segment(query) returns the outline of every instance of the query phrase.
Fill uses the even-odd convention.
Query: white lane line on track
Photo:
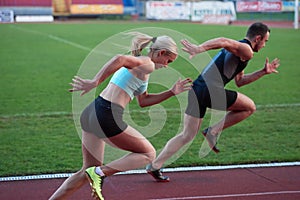
[[[197,171],[218,170],[239,169],[247,168],[278,167],[299,166],[300,166],[300,162],[283,162],[281,163],[276,163],[254,164],[237,165],[215,166],[207,166],[201,167],[203,166],[195,167],[190,167],[168,168],[163,168],[162,171],[165,172],[178,172]],[[54,174],[34,175],[24,176],[4,177],[0,177],[0,182],[3,181],[12,181],[31,180],[50,179],[61,178],[65,178],[69,177],[73,174],[71,173],[64,173],[60,174]],[[140,170],[131,170],[124,172],[117,173],[116,175],[127,174],[144,174],[147,172],[143,169],[138,169]]]
[[[222,198],[239,197],[259,196],[273,195],[286,194],[300,194],[300,191],[276,191],[272,192],[262,192],[254,193],[230,194],[220,195],[202,196],[198,196],[182,197],[166,198],[152,199],[148,199],[151,200],[182,200],[199,199],[209,199]]]

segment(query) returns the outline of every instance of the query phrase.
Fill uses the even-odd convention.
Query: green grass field
[[[1,36],[0,43],[1,94],[0,103],[0,176],[52,173],[67,172],[73,172],[81,168],[81,142],[74,124],[72,113],[72,95],[68,92],[70,80],[78,71],[83,61],[96,46],[104,40],[115,34],[135,28],[152,27],[168,28],[182,33],[194,39],[200,43],[208,39],[221,36],[239,39],[244,37],[247,27],[231,26],[201,25],[193,23],[173,22],[143,22],[92,21],[81,23],[25,24],[0,24],[0,31]],[[199,157],[199,150],[204,138],[200,134],[182,155],[167,167],[183,166],[214,165],[295,161],[300,161],[300,93],[299,80],[300,70],[299,66],[300,60],[299,46],[300,40],[299,30],[273,28],[267,46],[250,61],[245,73],[254,71],[262,67],[266,57],[273,59],[277,57],[281,59],[280,73],[267,76],[252,84],[238,89],[231,83],[229,87],[244,93],[253,99],[258,106],[257,112],[245,121],[223,132],[219,142],[219,147],[222,152],[217,155],[211,153],[204,157]],[[180,121],[182,116],[176,98],[172,98],[161,104],[166,110],[167,118],[162,130],[149,139],[158,150],[162,148],[169,139],[180,130]],[[131,106],[134,110],[131,114],[132,120],[140,126],[145,126],[151,121],[146,108],[138,108],[134,100]],[[187,62],[183,59],[179,59],[169,66],[194,79],[199,75],[192,68],[184,67]],[[149,92],[157,92],[165,89],[154,84],[149,86]],[[202,128],[206,127],[210,120],[210,113],[207,114]],[[106,154],[114,154],[113,150],[108,148]],[[210,51],[210,56],[214,55],[217,51]]]

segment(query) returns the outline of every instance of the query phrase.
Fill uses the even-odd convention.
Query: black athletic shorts
[[[207,108],[226,111],[228,108],[234,104],[237,98],[237,93],[236,91],[228,90],[223,88],[213,87],[208,87],[204,84],[198,84],[200,85],[195,84],[197,85],[193,85],[193,89],[189,91],[188,96],[188,104],[185,113],[194,117],[200,118],[204,118]]]
[[[128,125],[123,121],[123,116],[124,108],[119,105],[110,102],[106,100],[99,95],[90,105],[85,108],[80,117],[80,121],[82,129],[87,132],[93,133],[101,138],[106,138],[115,136],[121,133],[126,129]]]

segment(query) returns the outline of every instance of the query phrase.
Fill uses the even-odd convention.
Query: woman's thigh
[[[99,166],[103,164],[104,156],[105,143],[102,139],[98,137],[94,134],[83,131],[82,134],[82,148],[83,160],[83,164],[84,168],[90,167],[93,166]]]
[[[155,150],[151,143],[140,133],[135,129],[130,126],[128,126],[123,132],[115,136],[108,138],[104,138],[105,142],[106,142],[114,147],[124,150],[136,153],[147,153],[155,151]]]

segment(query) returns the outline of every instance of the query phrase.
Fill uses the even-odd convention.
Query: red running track
[[[226,200],[300,200],[300,166],[291,166],[287,167],[248,168],[237,169],[197,171],[163,173],[171,177],[171,182],[167,183],[157,183],[147,174],[116,175],[106,178],[103,189],[103,193],[106,200],[168,200],[187,200],[191,199]],[[0,182],[0,200],[39,200],[48,199],[55,190],[60,186],[64,179],[45,179],[43,180],[9,181],[5,182]],[[90,195],[90,188],[87,184],[68,199],[75,200],[87,200],[92,199]]]

